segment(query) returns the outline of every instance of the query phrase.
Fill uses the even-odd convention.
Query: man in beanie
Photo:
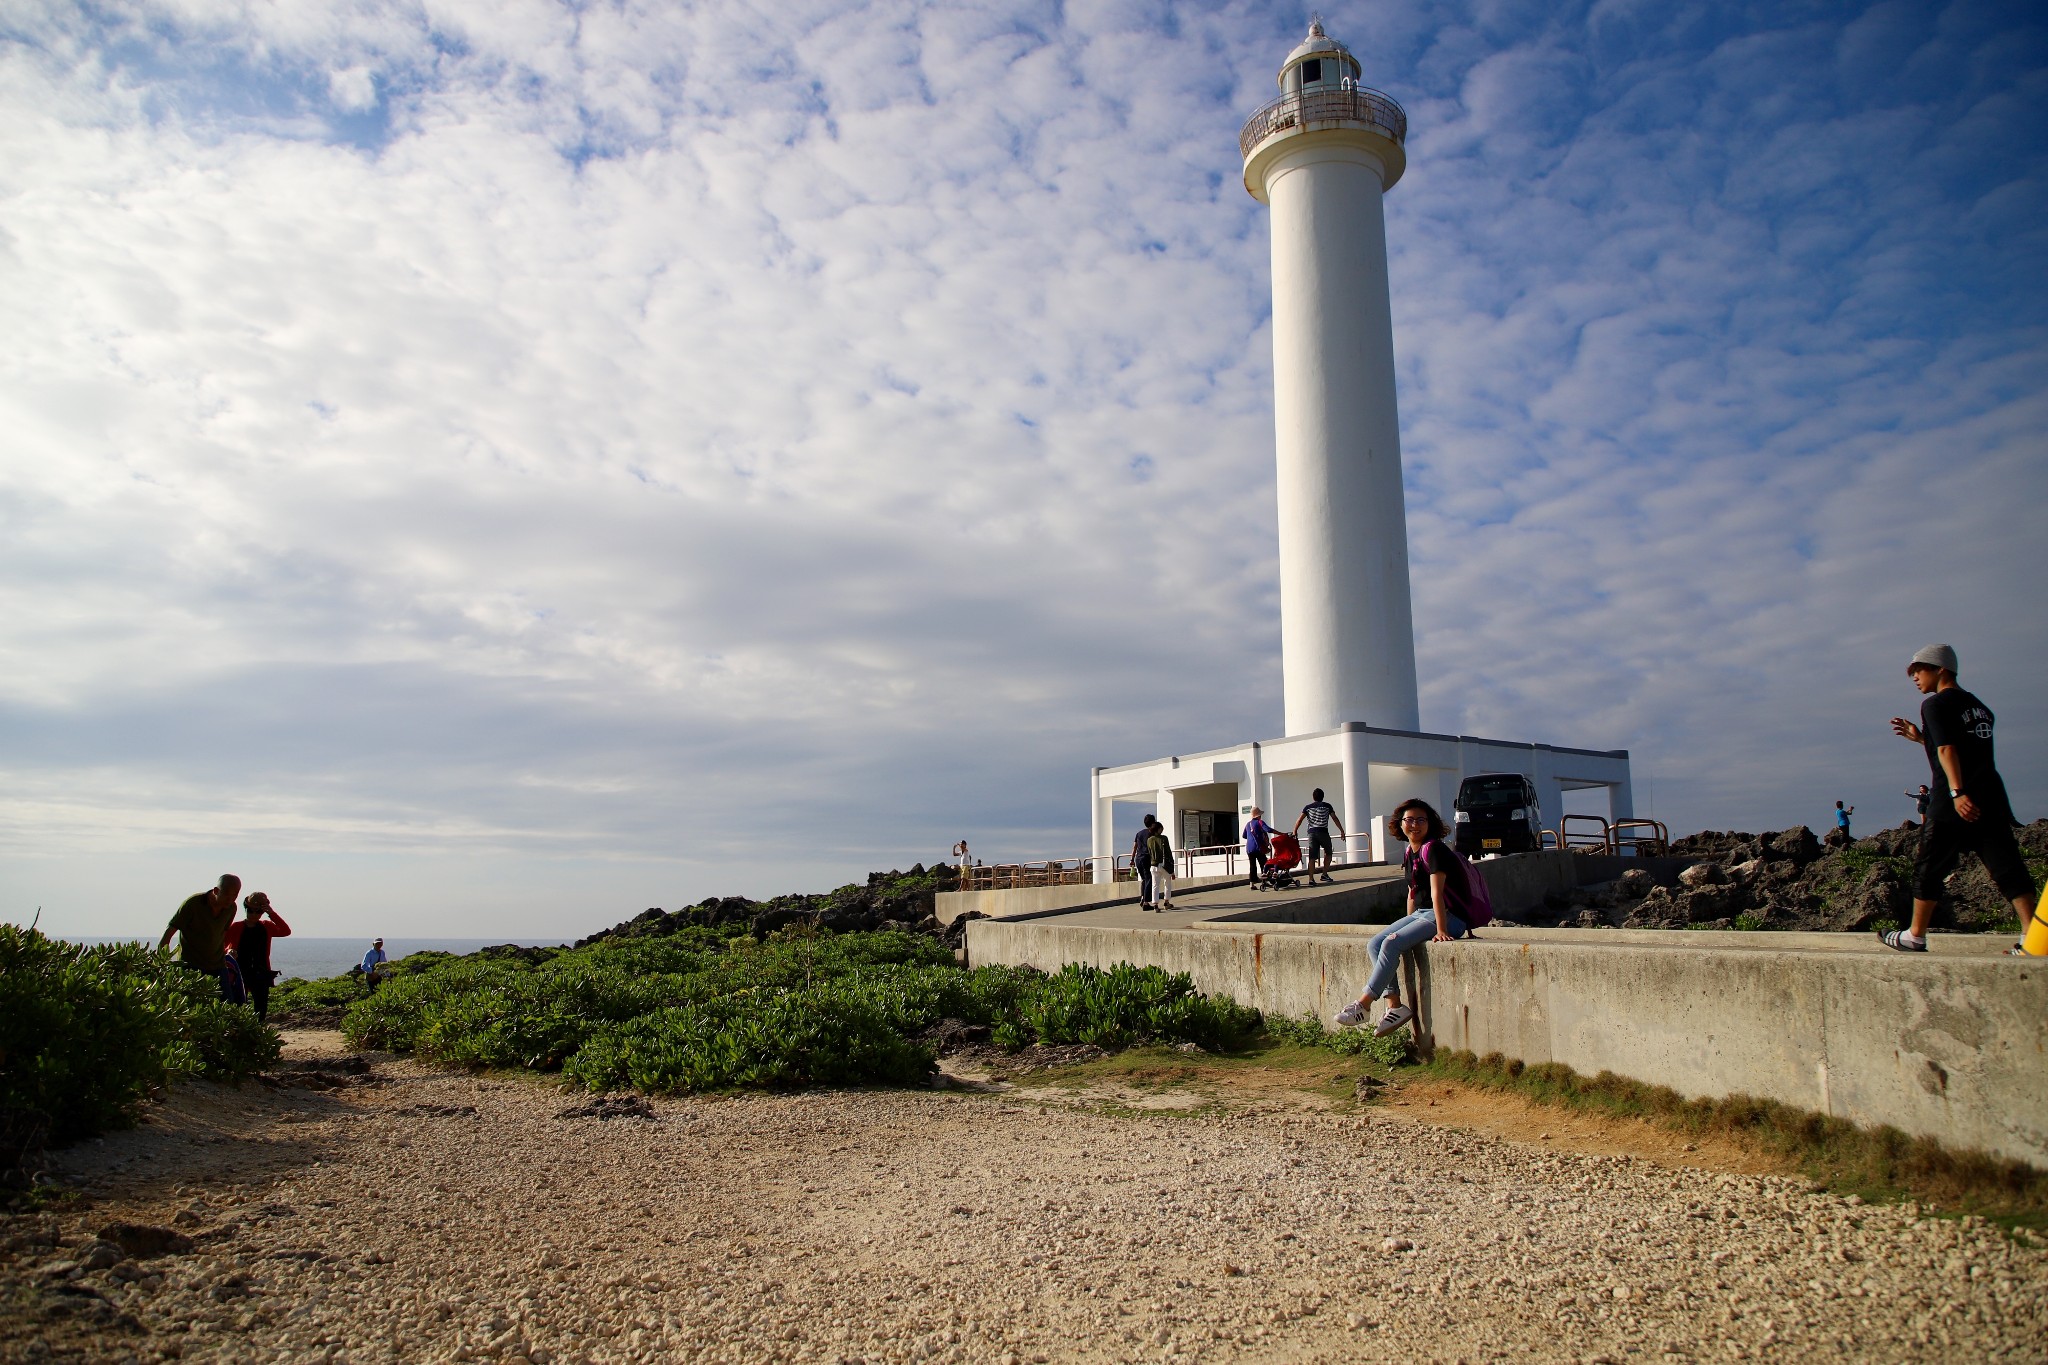
[[[2013,832],[2013,817],[2005,787],[1995,768],[1993,746],[1994,715],[1978,698],[1957,684],[1958,660],[1951,646],[1940,644],[1923,647],[1909,662],[1908,673],[1923,698],[1919,725],[1895,716],[1891,722],[1894,733],[1924,746],[1934,781],[1915,859],[1913,923],[1911,929],[1880,934],[1883,944],[1902,951],[1921,952],[1947,876],[1966,852],[1976,852],[1999,891],[2015,905],[2024,933],[2032,928],[2036,904],[2033,882]]]

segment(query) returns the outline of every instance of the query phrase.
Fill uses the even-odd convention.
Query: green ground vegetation
[[[988,1027],[995,1044],[1013,1049],[1032,1043],[1088,1043],[1114,1049],[1140,1042],[1187,1042],[1218,1051],[1240,1046],[1259,1029],[1258,1013],[1196,991],[1187,975],[1122,964],[1108,970],[1073,965],[1051,975],[1012,967],[961,968],[942,944],[926,936],[894,931],[833,934],[795,925],[759,940],[718,927],[688,927],[660,937],[617,937],[547,954],[470,955],[404,973],[347,1007],[340,1026],[351,1042],[457,1065],[555,1072],[591,1090],[635,1089],[655,1093],[816,1085],[917,1083],[932,1074],[935,1056],[920,1035],[947,1019]]]
[[[1358,1082],[1362,1076],[1388,1077],[1393,1068],[1375,1055],[1356,1050],[1337,1051],[1321,1043],[1296,1041],[1303,1035],[1293,1030],[1275,1031],[1269,1028],[1241,1049],[1218,1055],[1143,1045],[1094,1060],[1068,1064],[1031,1073],[1018,1083],[1060,1090],[1079,1098],[1097,1094],[1090,1108],[1102,1113],[1187,1118],[1212,1116],[1286,1092],[1318,1096],[1334,1109],[1346,1109],[1358,1103]],[[1099,1096],[1106,1087],[1177,1099],[1175,1104],[1125,1103]]]
[[[2025,1164],[1972,1151],[1956,1152],[1931,1139],[1911,1136],[1888,1126],[1866,1128],[1826,1115],[1741,1095],[1712,1100],[1685,1098],[1674,1091],[1605,1073],[1590,1078],[1559,1064],[1528,1065],[1493,1053],[1481,1058],[1467,1052],[1443,1051],[1415,1071],[1484,1089],[1511,1092],[1543,1104],[1617,1117],[1646,1119],[1676,1132],[1726,1137],[1747,1148],[1778,1156],[1827,1189],[1872,1200],[1917,1200],[1945,1212],[1983,1215],[2008,1227],[2048,1228],[2048,1173]]]
[[[1314,1015],[1291,1019],[1276,1016],[1266,1019],[1266,1028],[1271,1039],[1305,1048],[1321,1049],[1374,1062],[1383,1068],[1396,1066],[1411,1054],[1411,1036],[1407,1028],[1385,1036],[1376,1036],[1370,1028],[1360,1028],[1334,1031],[1327,1029]]]
[[[181,968],[168,954],[134,943],[82,946],[50,938],[35,930],[0,925],[0,1164],[16,1170],[26,1152],[66,1143],[131,1122],[136,1104],[151,1092],[180,1079],[238,1080],[276,1062],[280,1040],[245,1007],[221,1002],[214,978]]]

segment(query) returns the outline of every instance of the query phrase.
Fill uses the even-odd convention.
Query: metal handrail
[[[1275,133],[1306,124],[1346,122],[1363,123],[1378,129],[1398,145],[1404,143],[1407,130],[1406,113],[1397,102],[1380,91],[1361,86],[1344,89],[1312,91],[1289,94],[1255,111],[1247,120],[1240,133],[1241,156],[1249,157],[1255,147]]]
[[[1668,849],[1671,842],[1667,826],[1663,822],[1645,818],[1629,818],[1614,822],[1609,832],[1609,841],[1613,851],[1617,852],[1624,837],[1622,832],[1625,828],[1646,827],[1654,832],[1649,838],[1632,834],[1626,837],[1638,855],[1642,856],[1642,844],[1655,843],[1658,854]]]
[[[1093,880],[1095,865],[1106,860],[1110,863],[1113,881],[1135,880],[1136,873],[1128,854],[1084,855],[1069,859],[1047,859],[972,866],[959,869],[959,890],[992,890],[1089,883]],[[1242,840],[1232,843],[1176,851],[1176,877],[1193,878],[1196,858],[1224,857],[1226,878],[1239,875],[1237,863],[1243,853]],[[1368,830],[1341,835],[1331,834],[1333,845],[1370,837]]]
[[[1612,829],[1607,818],[1594,815],[1568,814],[1561,816],[1559,823],[1560,846],[1568,850],[1575,848],[1597,849],[1610,854],[1614,852]],[[1573,821],[1590,822],[1598,825],[1600,832],[1597,838],[1589,835],[1574,835],[1570,828]]]
[[[1560,849],[1562,846],[1558,830],[1544,828],[1539,831],[1539,850],[1546,849]]]

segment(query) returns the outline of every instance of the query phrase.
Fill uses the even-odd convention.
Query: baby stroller
[[[1293,890],[1298,884],[1293,873],[1303,862],[1300,844],[1292,834],[1276,833],[1272,836],[1266,866],[1266,888],[1274,890]]]

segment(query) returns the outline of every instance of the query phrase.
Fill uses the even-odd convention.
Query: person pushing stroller
[[[1243,830],[1244,845],[1249,871],[1249,889],[1258,890],[1263,889],[1274,830],[1263,818],[1263,810],[1255,805],[1250,811],[1250,817]]]

